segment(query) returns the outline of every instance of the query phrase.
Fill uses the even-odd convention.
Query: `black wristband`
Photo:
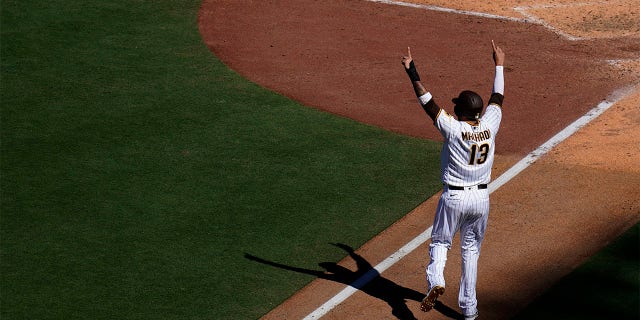
[[[420,78],[416,69],[413,61],[410,62],[410,67],[407,69],[406,67],[405,69],[411,81],[420,81]]]

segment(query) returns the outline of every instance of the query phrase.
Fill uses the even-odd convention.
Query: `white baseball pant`
[[[472,190],[451,190],[445,186],[439,201],[434,221],[430,249],[430,260],[426,271],[429,290],[435,286],[445,287],[444,271],[448,251],[451,247],[452,240],[456,232],[460,231],[460,239],[462,262],[462,268],[458,301],[464,315],[474,315],[477,311],[476,285],[477,277],[477,266],[481,245],[484,238],[489,212],[489,193],[487,189],[468,188]]]

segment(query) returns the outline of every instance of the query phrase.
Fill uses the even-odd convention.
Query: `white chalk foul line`
[[[488,187],[490,193],[496,190],[501,186],[510,180],[530,165],[536,161],[554,147],[596,118],[608,109],[614,104],[629,95],[634,90],[634,86],[630,86],[622,89],[617,90],[612,93],[603,101],[584,115],[576,120],[568,126],[526,156],[499,177],[491,182]]]
[[[617,102],[629,95],[635,88],[631,86],[613,92],[602,102],[547,141],[530,153],[488,185],[489,194],[494,192],[540,158],[550,150],[596,118]],[[362,276],[304,318],[304,320],[319,319],[331,310],[344,301],[356,292],[407,255],[430,239],[433,226],[429,228],[392,254]]]
[[[480,17],[494,19],[506,20],[520,22],[535,22],[530,20],[512,17],[498,15],[486,13],[463,10],[454,9],[432,5],[428,5],[411,3],[399,1],[389,0],[367,0],[367,1],[386,4],[408,7],[421,9],[433,11],[445,12]]]
[[[550,9],[560,7],[573,7],[604,3],[602,2],[596,2],[578,3],[555,5],[521,6],[511,8],[515,11],[521,14],[525,18],[519,18],[506,16],[502,16],[494,14],[449,8],[432,5],[420,4],[391,0],[367,0],[367,1],[414,8],[426,10],[444,12],[472,16],[494,19],[513,21],[517,22],[530,23],[540,25],[546,28],[560,36],[570,41],[587,40],[591,38],[573,36],[557,28],[530,12],[531,10],[540,9]]]
[[[546,22],[528,11],[533,8],[529,7],[515,7],[514,10],[518,12],[524,16],[532,22],[543,26],[544,27],[566,39],[572,41],[585,40],[585,38],[571,35],[561,30]]]
[[[318,319],[339,304],[345,300],[383,272],[428,240],[431,236],[432,227],[429,228],[402,247],[359,278],[321,306],[304,318],[305,320]]]

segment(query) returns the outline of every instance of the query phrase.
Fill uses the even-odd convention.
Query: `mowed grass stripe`
[[[1,153],[2,213],[1,222],[2,319],[237,319],[258,318],[314,278],[308,275],[272,268],[244,258],[246,253],[293,266],[319,270],[318,262],[339,261],[346,253],[328,243],[338,242],[358,247],[438,190],[438,144],[396,135],[305,107],[246,81],[217,61],[202,42],[197,29],[198,1],[124,1],[95,2],[71,1],[57,2],[3,1],[1,26],[2,100]]]

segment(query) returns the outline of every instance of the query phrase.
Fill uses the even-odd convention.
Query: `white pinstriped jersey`
[[[494,159],[495,141],[502,115],[501,108],[495,104],[490,104],[481,118],[478,125],[474,126],[464,121],[459,121],[442,109],[436,118],[435,125],[445,139],[441,155],[441,178],[443,183],[455,186],[472,186],[480,184],[486,184],[490,182],[492,165]]]

